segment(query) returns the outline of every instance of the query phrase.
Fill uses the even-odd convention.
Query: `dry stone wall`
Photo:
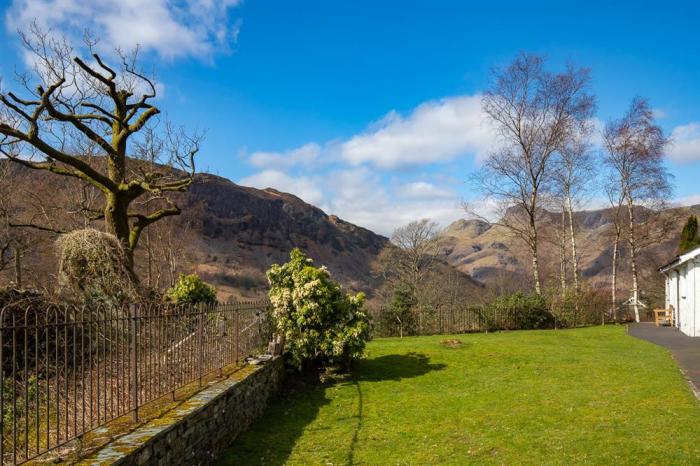
[[[224,380],[201,391],[167,415],[152,421],[131,433],[117,439],[82,464],[133,466],[150,465],[187,466],[211,464],[222,451],[230,446],[239,434],[249,428],[253,421],[263,413],[269,402],[278,392],[283,381],[285,369],[282,357],[277,357],[261,365],[252,367],[250,373],[241,380]]]

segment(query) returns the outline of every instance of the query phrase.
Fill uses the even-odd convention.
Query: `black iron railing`
[[[174,398],[177,390],[187,385],[197,383],[214,374],[221,375],[224,368],[263,348],[270,337],[267,300],[202,306],[132,305],[124,308],[102,307],[51,306],[39,308],[34,306],[8,305],[0,311],[0,431],[2,435],[0,454],[3,464],[19,464],[79,439],[85,434],[113,420],[130,414],[137,421],[140,407],[166,396]]]

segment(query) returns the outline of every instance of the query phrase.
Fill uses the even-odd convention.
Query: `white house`
[[[671,305],[674,310],[674,325],[678,327],[681,332],[691,337],[700,337],[700,246],[677,257],[673,261],[659,269],[666,276],[665,291],[665,302],[668,309]]]

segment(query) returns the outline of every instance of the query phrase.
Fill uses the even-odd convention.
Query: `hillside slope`
[[[513,288],[527,288],[531,284],[529,251],[524,242],[502,226],[475,219],[455,221],[442,232],[448,263],[471,276],[475,279],[492,287]],[[614,236],[613,212],[609,209],[575,212],[580,273],[584,282],[593,287],[608,287],[610,282]],[[647,212],[640,208],[640,214],[649,216],[648,225],[644,230],[649,232],[640,259],[642,279],[649,290],[658,289],[662,280],[656,269],[671,259],[677,252],[678,239],[683,225],[691,213],[700,213],[700,205],[672,208],[659,213]],[[560,219],[559,215],[545,212],[542,217],[540,252],[540,259],[545,286],[556,286],[559,275],[559,245],[556,232]],[[630,276],[628,244],[623,240],[620,244],[620,289],[627,289]],[[567,269],[571,274],[571,263]]]
[[[272,264],[286,261],[292,248],[299,247],[318,263],[327,266],[332,275],[349,288],[356,290],[371,290],[376,283],[371,273],[371,263],[388,242],[386,238],[330,215],[292,195],[271,189],[260,190],[237,185],[223,178],[211,175],[199,175],[184,199],[183,209],[190,212],[198,257],[193,263],[201,273],[221,285],[240,285],[234,277],[247,274],[254,284],[265,286],[261,274]]]
[[[333,276],[349,289],[372,293],[382,283],[372,269],[378,254],[389,242],[387,238],[326,213],[293,195],[270,189],[262,190],[240,186],[224,178],[209,174],[199,174],[188,192],[176,195],[184,214],[150,226],[142,239],[137,254],[137,271],[142,280],[162,289],[175,279],[178,273],[195,271],[219,287],[223,298],[261,296],[266,286],[264,272],[271,264],[285,262],[292,247],[299,247],[319,264],[327,266]],[[529,253],[523,242],[504,228],[477,220],[458,220],[442,231],[446,262],[471,277],[463,277],[471,295],[485,293],[480,284],[485,284],[491,294],[510,289],[527,289],[531,286]],[[85,222],[72,208],[73,215],[65,214],[65,205],[86,202],[80,188],[72,180],[42,172],[37,172],[12,164],[11,178],[13,201],[27,220],[41,224],[45,217],[57,217],[59,226],[65,230],[83,227]],[[611,267],[613,228],[611,210],[603,209],[576,212],[581,277],[590,286],[608,287]],[[662,279],[655,269],[675,255],[680,230],[690,212],[700,213],[700,206],[669,209],[659,214],[639,211],[650,216],[649,229],[656,235],[670,223],[671,227],[661,240],[652,239],[641,255],[640,260],[644,290],[658,290]],[[55,284],[56,262],[52,235],[32,233],[29,237],[29,247],[23,257],[23,273],[26,284],[49,289]],[[545,286],[558,286],[559,261],[556,231],[560,218],[558,214],[544,212],[541,230],[540,259]],[[628,289],[629,271],[627,244],[621,242],[620,290]],[[0,284],[12,279],[12,265],[0,273]],[[92,227],[101,228],[101,224],[92,222]]]
[[[349,289],[370,291],[376,286],[376,279],[371,272],[371,264],[389,239],[330,215],[292,195],[269,189],[262,190],[240,186],[224,178],[208,174],[198,174],[188,192],[174,195],[184,214],[157,223],[148,228],[142,236],[136,256],[137,272],[143,282],[151,282],[159,287],[167,286],[178,273],[195,271],[216,285],[224,298],[235,296],[251,297],[260,295],[266,287],[264,272],[271,264],[286,261],[292,248],[300,247],[319,265],[325,265],[334,277]],[[49,224],[64,231],[83,227],[85,222],[77,213],[78,208],[67,209],[73,214],[67,214],[65,206],[80,204],[81,189],[73,181],[44,172],[37,172],[11,164],[12,204],[24,221],[39,224]],[[28,247],[22,258],[24,282],[31,286],[50,289],[55,282],[56,261],[53,243],[55,236],[26,229]],[[0,274],[0,285],[12,279],[13,272],[11,263]],[[91,222],[91,227],[102,228],[99,222]],[[99,199],[92,207],[99,207]]]

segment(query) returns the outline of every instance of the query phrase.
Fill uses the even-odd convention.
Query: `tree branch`
[[[145,112],[141,114],[135,123],[128,126],[129,133],[135,133],[142,129],[147,122],[153,117],[159,114],[160,110],[155,107],[150,106]],[[127,122],[129,118],[128,116]]]
[[[58,234],[62,234],[66,233],[66,231],[54,228],[36,224],[30,223],[19,223],[15,224],[10,222],[8,225],[14,228],[29,228],[51,233]]]
[[[181,209],[177,205],[166,199],[170,204],[170,208],[161,209],[148,215],[138,214],[129,214],[129,217],[137,219],[131,230],[129,238],[129,243],[130,249],[134,250],[138,244],[139,239],[142,232],[146,227],[153,223],[166,217],[179,215],[181,213]]]
[[[57,120],[70,123],[77,129],[87,136],[90,140],[98,144],[108,155],[116,156],[117,154],[112,145],[103,138],[94,132],[90,127],[86,125],[75,115],[62,113],[55,108],[48,95],[45,99],[42,95],[42,101],[46,107],[49,115]],[[111,122],[107,121],[107,124],[111,125]]]
[[[75,57],[74,60],[77,65],[84,71],[89,75],[96,79],[108,87],[110,91],[110,95],[116,96],[116,84],[113,76],[111,79],[106,77],[94,70],[81,59],[79,57]],[[94,56],[97,57],[96,53]]]
[[[3,123],[0,123],[0,133],[30,144],[48,157],[52,159],[73,167],[76,171],[68,175],[77,177],[89,182],[104,192],[118,189],[116,185],[107,177],[99,173],[88,164],[76,157],[64,153],[54,148],[47,143],[36,136],[31,136],[13,128]],[[14,156],[8,156],[7,152],[3,150],[3,154],[13,161],[34,169],[40,169],[54,171],[40,163],[27,161]]]

